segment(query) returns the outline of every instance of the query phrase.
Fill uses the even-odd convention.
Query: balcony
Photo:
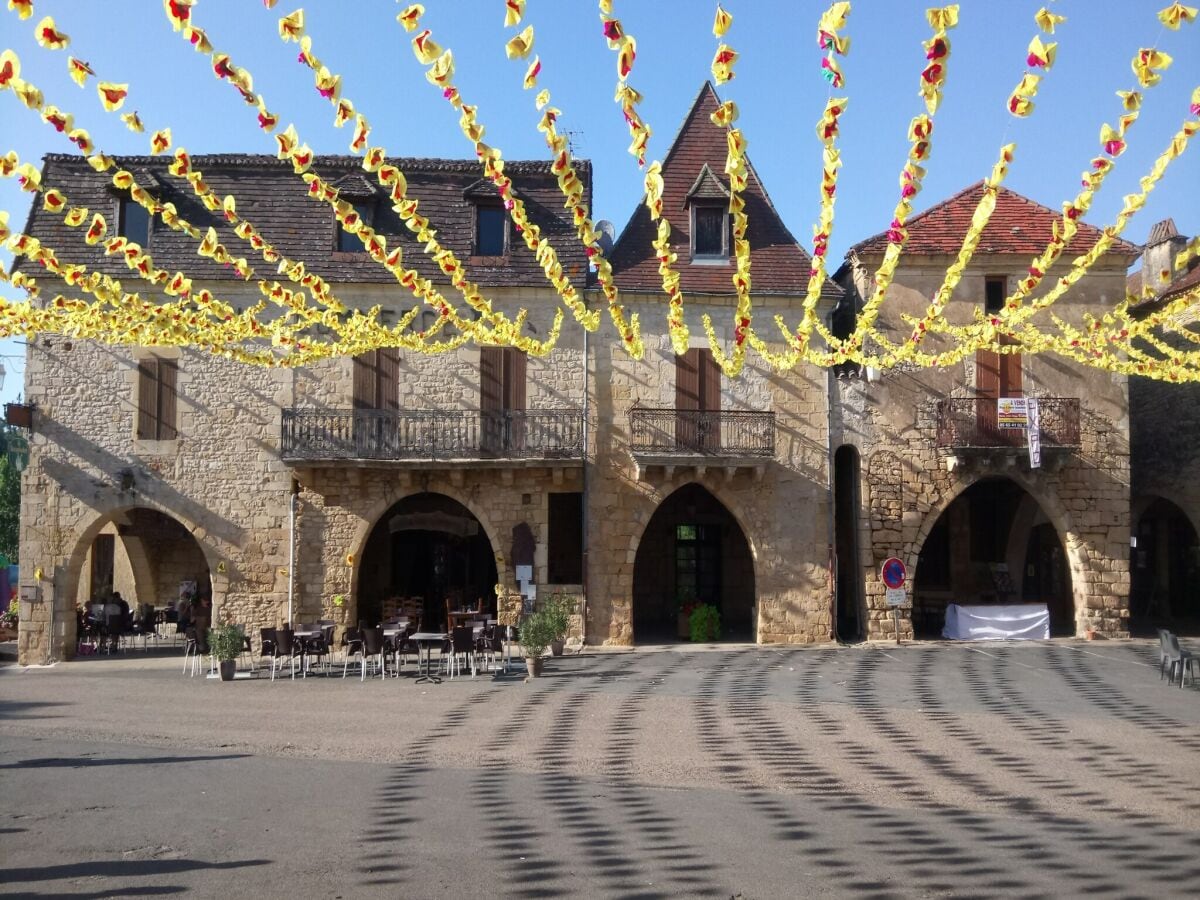
[[[997,402],[995,398],[969,397],[940,400],[937,409],[937,447],[955,451],[1008,451],[1014,455],[1027,448],[1026,428],[1000,428],[997,419]],[[1078,398],[1054,398],[1038,397],[1041,445],[1043,451],[1066,451],[1080,447],[1080,402]]]
[[[284,409],[282,418],[281,455],[286,462],[314,464],[347,463],[417,463],[436,466],[531,464],[555,461],[555,465],[579,465],[583,456],[583,416],[579,410],[511,411],[493,414],[465,411],[314,410]]]
[[[642,471],[651,466],[661,466],[668,470],[668,476],[677,468],[685,466],[701,469],[724,468],[730,477],[738,467],[749,467],[761,478],[767,462],[775,455],[775,413],[754,411],[712,411],[634,408],[630,413],[631,450]]]

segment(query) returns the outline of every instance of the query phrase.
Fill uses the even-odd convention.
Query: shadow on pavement
[[[12,763],[0,764],[0,770],[7,769],[51,768],[59,767],[68,768],[78,768],[100,766],[133,765],[139,766],[172,763],[185,763],[249,758],[250,754],[226,754],[224,755],[139,757],[123,758],[102,758],[80,757],[71,758],[57,757],[36,758]]]

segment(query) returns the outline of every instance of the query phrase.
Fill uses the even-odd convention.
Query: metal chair
[[[201,659],[202,655],[199,650],[199,645],[195,628],[188,627],[185,631],[185,652],[183,670],[184,675],[188,673],[189,657],[191,661],[191,676],[194,677],[201,668]]]
[[[1185,671],[1190,673],[1193,685],[1195,684],[1195,673],[1193,668],[1196,658],[1194,654],[1181,648],[1177,637],[1169,632],[1164,632],[1165,636],[1160,637],[1164,657],[1160,667],[1160,681],[1164,668],[1168,667],[1169,683],[1174,683],[1176,669],[1179,673],[1179,687],[1183,688]]]
[[[272,670],[271,681],[275,680],[275,676],[279,661],[285,658],[290,660],[291,670],[291,677],[294,681],[295,677],[299,647],[295,640],[291,629],[275,629],[275,640],[272,655]]]

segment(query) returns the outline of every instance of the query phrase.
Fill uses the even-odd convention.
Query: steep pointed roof
[[[711,83],[704,83],[663,161],[663,209],[672,226],[672,247],[679,257],[677,265],[684,294],[735,294],[731,281],[734,265],[693,264],[690,257],[691,218],[687,208],[688,198],[715,199],[728,196],[728,184],[723,175],[727,151],[726,132],[708,119],[721,103]],[[749,179],[744,196],[749,223],[747,236],[751,247],[751,274],[754,294],[802,294],[807,284],[812,261],[785,226],[748,159]],[[652,245],[657,229],[644,205],[640,203],[617,240],[611,256],[616,281],[621,290],[662,291],[657,262]],[[822,288],[822,296],[835,301],[843,292],[829,279]]]
[[[1005,187],[1000,187],[994,212],[982,234],[978,247],[979,253],[1018,254],[1033,257],[1043,252],[1051,239],[1053,222],[1062,218],[1061,214]],[[984,181],[979,181],[911,218],[907,224],[909,234],[905,254],[928,255],[957,254],[970,224],[976,207],[984,193]],[[1081,222],[1066,252],[1067,258],[1087,252],[1101,236],[1099,228]],[[860,254],[885,252],[888,243],[885,231],[854,245],[849,252]],[[1128,257],[1130,263],[1141,251],[1140,247],[1118,238],[1108,253]]]

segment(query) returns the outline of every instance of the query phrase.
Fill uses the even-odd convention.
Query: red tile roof
[[[1051,238],[1053,221],[1062,219],[1063,215],[1002,186],[998,191],[996,207],[978,245],[978,252],[1035,256],[1044,251]],[[976,207],[984,192],[984,183],[980,181],[910,219],[907,225],[909,234],[905,252],[911,254],[957,254],[970,224]],[[1101,236],[1100,229],[1082,222],[1064,254],[1069,258],[1087,252]],[[860,254],[885,252],[887,245],[886,231],[853,245],[850,251]],[[1140,247],[1118,238],[1108,253],[1133,258],[1141,253]]]
[[[672,247],[679,257],[677,265],[683,293],[735,295],[731,280],[735,266],[693,264],[690,257],[690,215],[685,201],[706,165],[722,185],[728,186],[724,173],[727,149],[726,132],[708,120],[720,103],[712,84],[705,82],[663,161],[663,210],[672,227]],[[747,236],[751,247],[751,275],[754,294],[801,294],[806,288],[812,261],[783,223],[748,159],[749,183],[744,195],[749,223]],[[657,232],[644,205],[640,204],[617,240],[611,256],[616,282],[621,289],[661,292],[661,280],[652,244]],[[843,292],[828,279],[822,289],[822,296],[834,301]]]

